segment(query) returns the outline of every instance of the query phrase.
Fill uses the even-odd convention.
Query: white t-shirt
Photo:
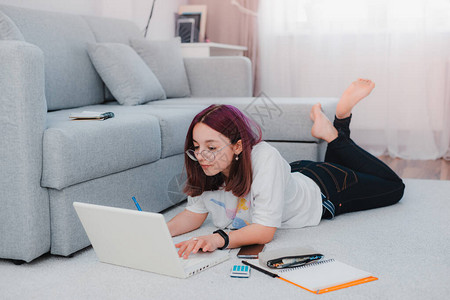
[[[187,210],[197,213],[210,213],[215,227],[237,229],[250,224],[255,223],[270,227],[285,228],[299,228],[318,225],[320,221],[322,212],[322,201],[320,189],[315,182],[308,177],[298,172],[291,173],[291,167],[275,148],[265,142],[261,142],[253,147],[251,155],[253,176],[253,180],[249,194],[242,198],[235,197],[231,191],[227,192],[223,189],[212,191],[207,191],[200,195],[195,197],[188,196]]]

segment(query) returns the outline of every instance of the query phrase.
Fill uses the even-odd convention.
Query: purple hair
[[[185,152],[190,149],[193,149],[193,130],[196,124],[203,123],[228,138],[233,145],[242,140],[242,151],[239,160],[233,160],[230,170],[229,176],[227,178],[220,173],[213,176],[207,176],[200,167],[199,163],[192,160],[185,153],[185,167],[187,171],[187,182],[183,192],[190,196],[196,196],[200,195],[205,191],[217,190],[225,183],[225,191],[231,191],[237,197],[245,196],[250,190],[252,182],[252,176],[251,153],[253,146],[261,141],[262,132],[259,126],[235,107],[230,105],[211,105],[195,116],[188,130],[185,143]]]

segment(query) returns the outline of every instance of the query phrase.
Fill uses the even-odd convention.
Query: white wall
[[[0,4],[10,5],[43,10],[78,14],[99,16],[117,18],[130,20],[137,24],[143,32],[152,6],[152,0],[0,0]],[[179,5],[187,4],[188,0],[155,0],[155,6],[147,37],[150,39],[167,39],[174,36],[175,26],[174,15],[178,10]]]

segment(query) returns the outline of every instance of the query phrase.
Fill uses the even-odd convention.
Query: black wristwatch
[[[223,238],[225,242],[224,246],[223,246],[217,249],[222,250],[226,249],[229,244],[229,238],[227,234],[228,233],[226,233],[221,229],[217,229],[219,230],[214,231],[213,234],[217,233]]]

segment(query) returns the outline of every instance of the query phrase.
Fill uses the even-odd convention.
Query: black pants
[[[335,215],[351,212],[381,207],[391,205],[396,203],[402,198],[405,186],[400,178],[397,174],[381,161],[354,143],[350,138],[350,134],[349,125],[351,120],[351,116],[345,119],[339,119],[335,118],[334,125],[338,132],[338,137],[328,144],[324,162],[316,162],[303,160],[291,163],[291,172],[299,172],[311,178],[320,188],[325,198],[333,203],[335,207]],[[323,216],[323,218],[330,218],[329,212]]]

